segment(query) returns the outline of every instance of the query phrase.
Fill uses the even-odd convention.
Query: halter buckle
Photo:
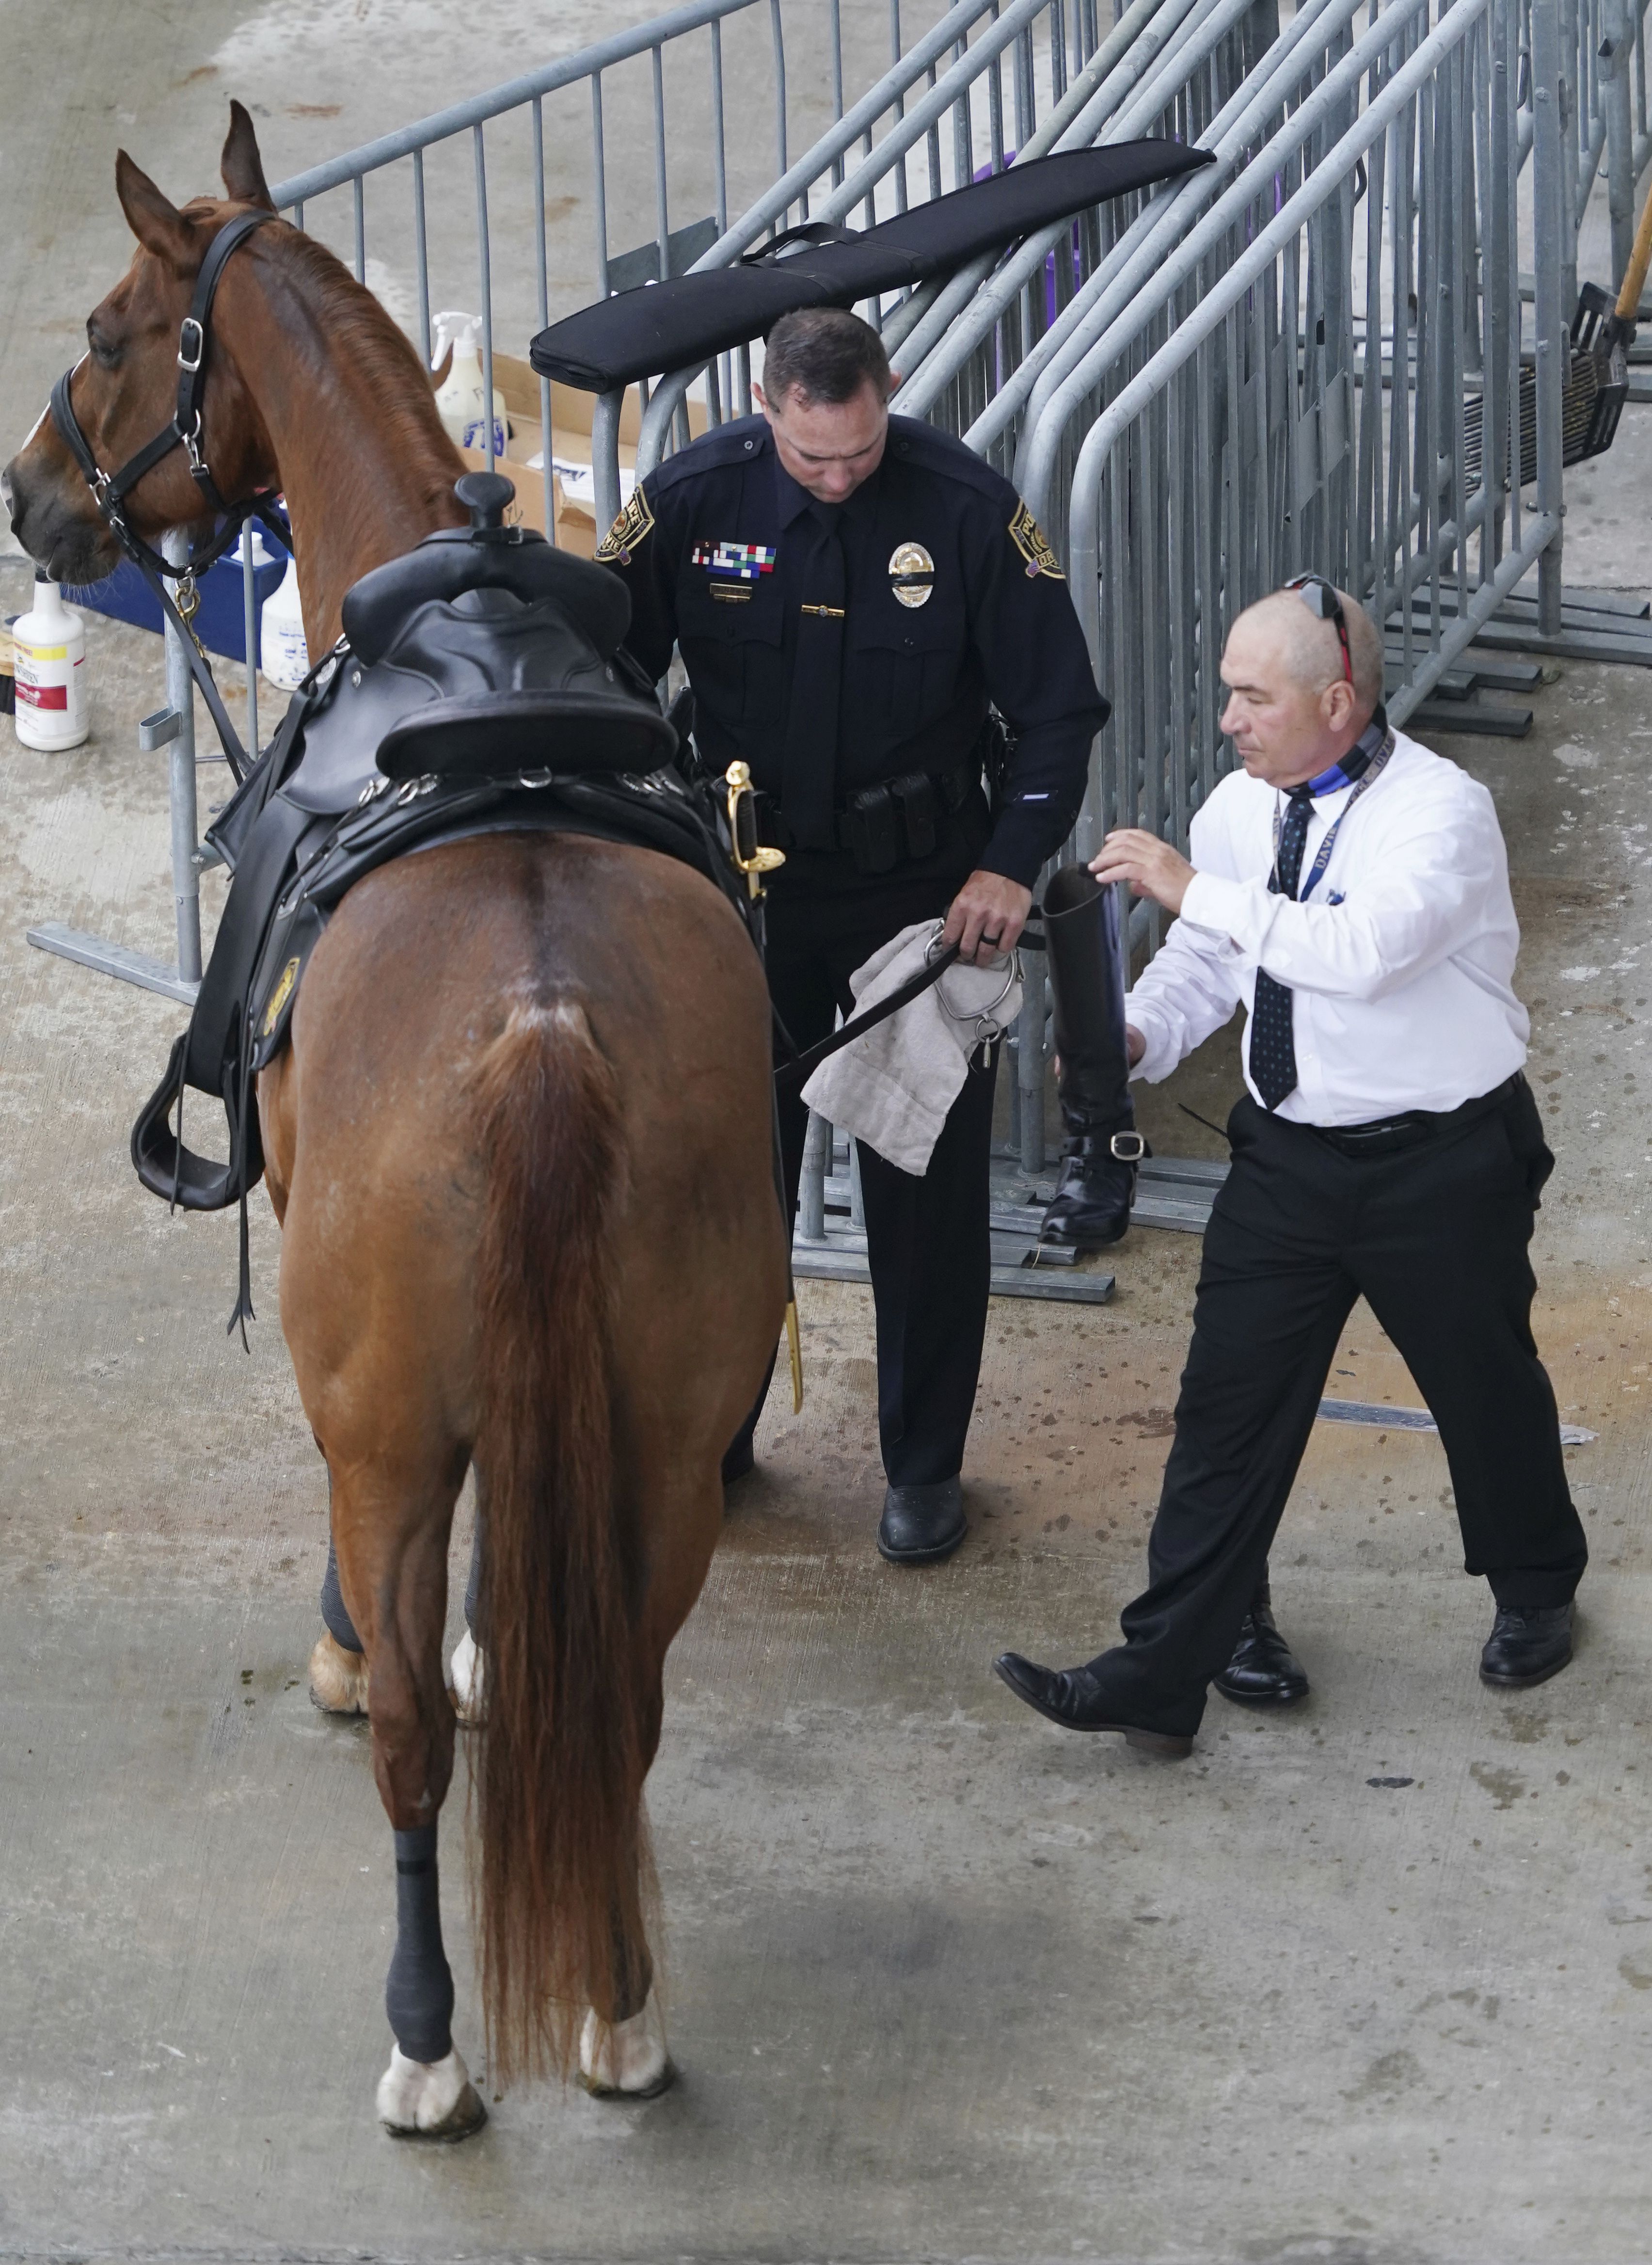
[[[186,625],[192,622],[200,607],[200,594],[193,572],[186,572],[178,581],[174,599],[174,603],[179,617]]]
[[[191,314],[184,318],[180,327],[179,345],[177,359],[179,368],[187,374],[193,375],[200,372],[204,358],[206,338],[203,322]],[[193,333],[193,359],[190,358],[191,333]]]

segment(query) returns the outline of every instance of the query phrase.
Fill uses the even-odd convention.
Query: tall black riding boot
[[[1091,1249],[1117,1242],[1128,1227],[1139,1162],[1147,1150],[1134,1125],[1125,1036],[1124,964],[1115,892],[1097,882],[1084,864],[1073,863],[1056,873],[1044,896],[1044,922],[1053,1003],[1055,1046],[1059,1059],[1059,1095],[1066,1137],[1057,1194],[1044,1213],[1040,1239]]]

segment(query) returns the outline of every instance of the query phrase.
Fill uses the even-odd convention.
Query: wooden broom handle
[[[1652,264],[1652,190],[1649,190],[1641,217],[1631,256],[1614,311],[1620,321],[1632,324],[1635,321],[1648,268]]]

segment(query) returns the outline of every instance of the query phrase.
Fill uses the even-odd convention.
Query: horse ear
[[[187,273],[198,263],[199,249],[191,224],[123,149],[117,152],[116,178],[118,196],[131,228],[141,244],[179,273]]]
[[[222,153],[221,175],[227,194],[230,200],[275,210],[265,177],[253,121],[246,109],[237,101],[231,100],[231,126]]]

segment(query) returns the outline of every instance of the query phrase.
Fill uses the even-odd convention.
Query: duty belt
[[[979,763],[968,761],[942,772],[916,771],[871,785],[853,795],[833,815],[835,846],[852,854],[858,872],[875,875],[891,870],[901,863],[929,856],[940,842],[942,819],[961,811],[980,778]],[[782,811],[769,795],[758,793],[759,840],[764,844],[791,852],[798,847]]]

